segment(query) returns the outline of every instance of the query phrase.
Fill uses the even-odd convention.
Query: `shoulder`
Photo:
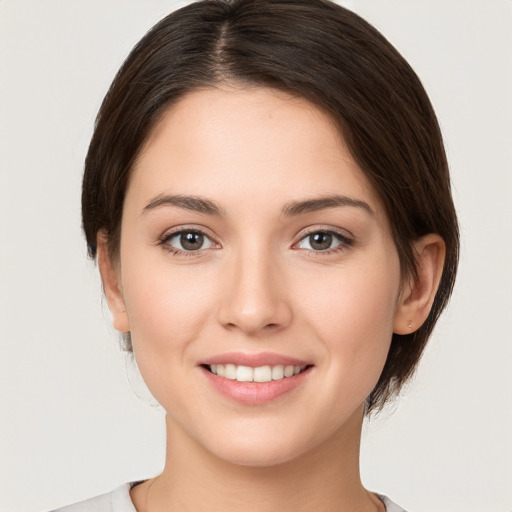
[[[137,512],[131,500],[129,492],[134,483],[126,483],[110,492],[102,495],[98,496],[70,505],[56,509],[51,512]]]
[[[378,494],[379,499],[383,502],[386,508],[386,512],[406,512],[405,510],[393,502],[386,496]]]

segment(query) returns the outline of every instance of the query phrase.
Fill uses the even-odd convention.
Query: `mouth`
[[[231,364],[206,364],[200,365],[212,374],[217,375],[226,379],[242,382],[252,382],[261,383],[281,380],[296,376],[308,370],[313,365],[264,365],[255,367]]]
[[[237,352],[231,352],[212,356],[198,364],[211,387],[231,401],[250,406],[268,404],[281,397],[290,396],[296,396],[296,392],[304,388],[306,382],[310,380],[315,365],[310,361],[272,352],[251,353]]]

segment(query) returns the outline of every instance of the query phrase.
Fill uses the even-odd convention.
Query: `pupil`
[[[187,250],[196,250],[200,248],[203,244],[204,236],[199,233],[189,232],[181,235],[180,240],[182,247]]]
[[[310,236],[310,244],[313,249],[322,250],[329,249],[332,243],[332,235],[327,233],[316,233]]]

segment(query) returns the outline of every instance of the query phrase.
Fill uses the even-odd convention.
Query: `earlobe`
[[[441,279],[445,257],[445,244],[442,238],[436,234],[429,234],[419,239],[414,245],[417,261],[417,276],[411,276],[410,280],[404,284],[399,300],[394,320],[394,334],[410,334],[422,326],[429,314]]]
[[[97,239],[97,260],[106,299],[112,315],[113,326],[118,331],[124,333],[130,331],[129,319],[126,311],[123,297],[120,277],[119,272],[109,255],[107,239],[105,233],[99,232]]]

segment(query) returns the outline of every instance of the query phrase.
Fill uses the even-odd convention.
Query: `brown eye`
[[[338,233],[330,231],[315,231],[317,232],[312,232],[301,239],[297,245],[299,249],[304,249],[317,252],[327,251],[352,245],[352,240]]]
[[[333,238],[332,234],[320,232],[309,235],[309,244],[312,249],[317,250],[326,250],[330,248],[332,244]]]
[[[180,242],[182,246],[185,250],[197,250],[201,248],[204,242],[204,237],[202,234],[195,232],[189,232],[180,234]]]
[[[175,233],[166,238],[167,239],[163,242],[176,251],[186,251],[184,252],[196,251],[210,248],[215,246],[214,242],[209,237],[198,231],[187,230]]]

